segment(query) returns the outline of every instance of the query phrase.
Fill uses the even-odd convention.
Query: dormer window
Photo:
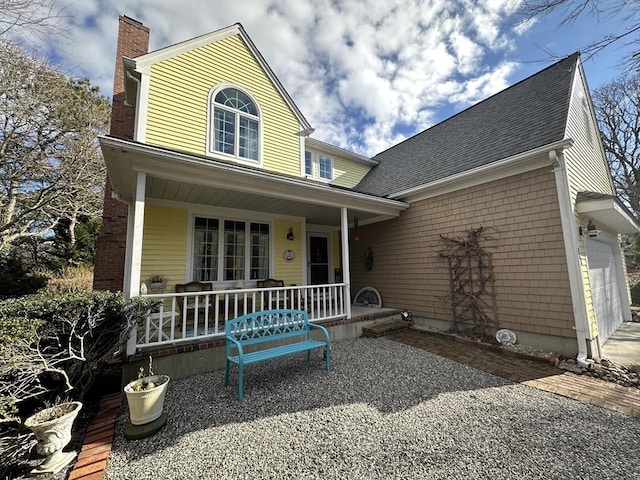
[[[226,154],[241,159],[259,161],[259,139],[260,117],[256,102],[249,97],[249,95],[236,88],[229,87],[216,92],[212,99],[212,127],[210,147],[213,152]]]
[[[305,162],[304,171],[306,177],[326,181],[333,181],[333,161],[331,157],[325,154],[306,150],[305,153]]]

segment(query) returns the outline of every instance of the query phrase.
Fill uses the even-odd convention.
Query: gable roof
[[[564,139],[566,130],[571,92],[580,54],[575,53],[568,57],[424,131],[374,156],[380,163],[369,172],[354,189],[361,191],[387,196],[484,166]]]
[[[153,64],[235,35],[239,36],[253,55],[300,123],[303,129],[302,134],[308,135],[314,130],[292,99],[240,23],[236,23],[228,27],[150,52],[135,58],[122,57],[125,77],[125,95],[129,104],[134,104],[132,99],[137,93],[136,85],[130,80],[129,75],[139,78],[141,73],[149,73]]]

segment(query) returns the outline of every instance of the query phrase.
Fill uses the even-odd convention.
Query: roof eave
[[[134,196],[134,175],[138,170],[167,179],[201,184],[213,187],[228,188],[232,185],[234,190],[252,193],[256,191],[279,198],[298,200],[302,199],[328,206],[360,209],[381,215],[396,217],[410,206],[404,202],[354,191],[350,189],[338,189],[301,178],[285,177],[276,173],[258,169],[249,169],[241,166],[198,157],[190,154],[177,152],[112,137],[99,136],[99,140],[113,190],[124,202],[131,202]]]
[[[573,140],[569,138],[564,139],[524,152],[469,170],[395,193],[388,195],[388,198],[401,199],[408,202],[412,202],[429,198],[499,179],[533,170],[549,165],[549,159],[543,154],[559,149],[570,148],[573,144]]]
[[[324,151],[331,154],[369,166],[375,166],[379,164],[379,161],[370,158],[365,156],[354,153],[337,146],[313,138],[308,137],[305,141],[306,146],[317,150]]]
[[[583,216],[593,219],[598,228],[602,228],[615,234],[624,233],[636,233],[640,232],[640,224],[637,219],[631,215],[618,198],[612,196],[608,198],[582,199],[576,199],[576,212]]]

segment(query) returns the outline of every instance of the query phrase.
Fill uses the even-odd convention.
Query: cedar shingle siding
[[[498,313],[502,327],[526,332],[575,338],[573,314],[556,188],[552,168],[543,168],[415,203],[397,219],[359,228],[359,242],[352,242],[352,289],[355,293],[364,286],[373,286],[380,291],[385,307],[407,308],[417,316],[445,320],[453,319],[449,298],[449,276],[446,261],[438,257],[443,245],[439,235],[458,238],[464,237],[467,230],[483,226],[491,238],[486,244],[493,256]],[[369,245],[374,250],[375,262],[372,271],[365,270],[363,259],[364,252]]]

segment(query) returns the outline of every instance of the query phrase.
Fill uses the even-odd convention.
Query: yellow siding
[[[334,157],[333,163],[334,171],[334,179],[333,184],[341,186],[351,188],[358,184],[370,169],[369,167],[359,164]]]
[[[188,214],[186,210],[181,209],[147,205],[145,209],[145,215],[143,236],[141,279],[143,283],[150,275],[159,274],[169,277],[165,291],[172,292],[176,283],[183,283],[185,279],[186,263]]]
[[[584,118],[583,101],[586,101],[589,109],[588,95],[580,72],[577,70],[570,105],[566,136],[574,140],[574,145],[564,152],[570,183],[572,202],[575,202],[575,197],[578,191],[594,191],[609,194],[613,194],[608,167],[600,146],[599,134],[590,116],[588,128],[590,132],[590,141]]]
[[[276,220],[274,231],[274,278],[283,280],[286,285],[294,284],[299,285],[303,285],[303,251],[304,239],[302,233],[302,226],[301,222],[288,220]],[[283,253],[288,250],[292,250],[295,255],[295,259],[291,262],[286,262],[283,257]],[[286,235],[290,227],[293,228],[293,232],[295,237],[294,241],[287,241]]]
[[[599,134],[590,115],[588,125],[585,122],[583,101],[589,109],[588,95],[582,75],[577,70],[573,89],[567,127],[566,136],[574,140],[574,145],[565,152],[565,156],[570,185],[571,201],[574,206],[577,193],[581,191],[592,191],[613,194],[608,167],[605,159],[600,148]],[[590,328],[592,337],[598,334],[596,317],[592,299],[588,267],[584,243],[584,239],[580,238],[579,253]],[[576,215],[576,224],[586,226],[589,219]]]
[[[263,165],[265,169],[296,175],[300,174],[300,161],[299,124],[296,117],[239,36],[235,35],[157,63],[152,66],[150,78],[146,143],[190,152],[196,154],[206,154],[207,114],[210,90],[218,84],[225,83],[236,85],[248,91],[258,103],[262,113],[263,137]]]

